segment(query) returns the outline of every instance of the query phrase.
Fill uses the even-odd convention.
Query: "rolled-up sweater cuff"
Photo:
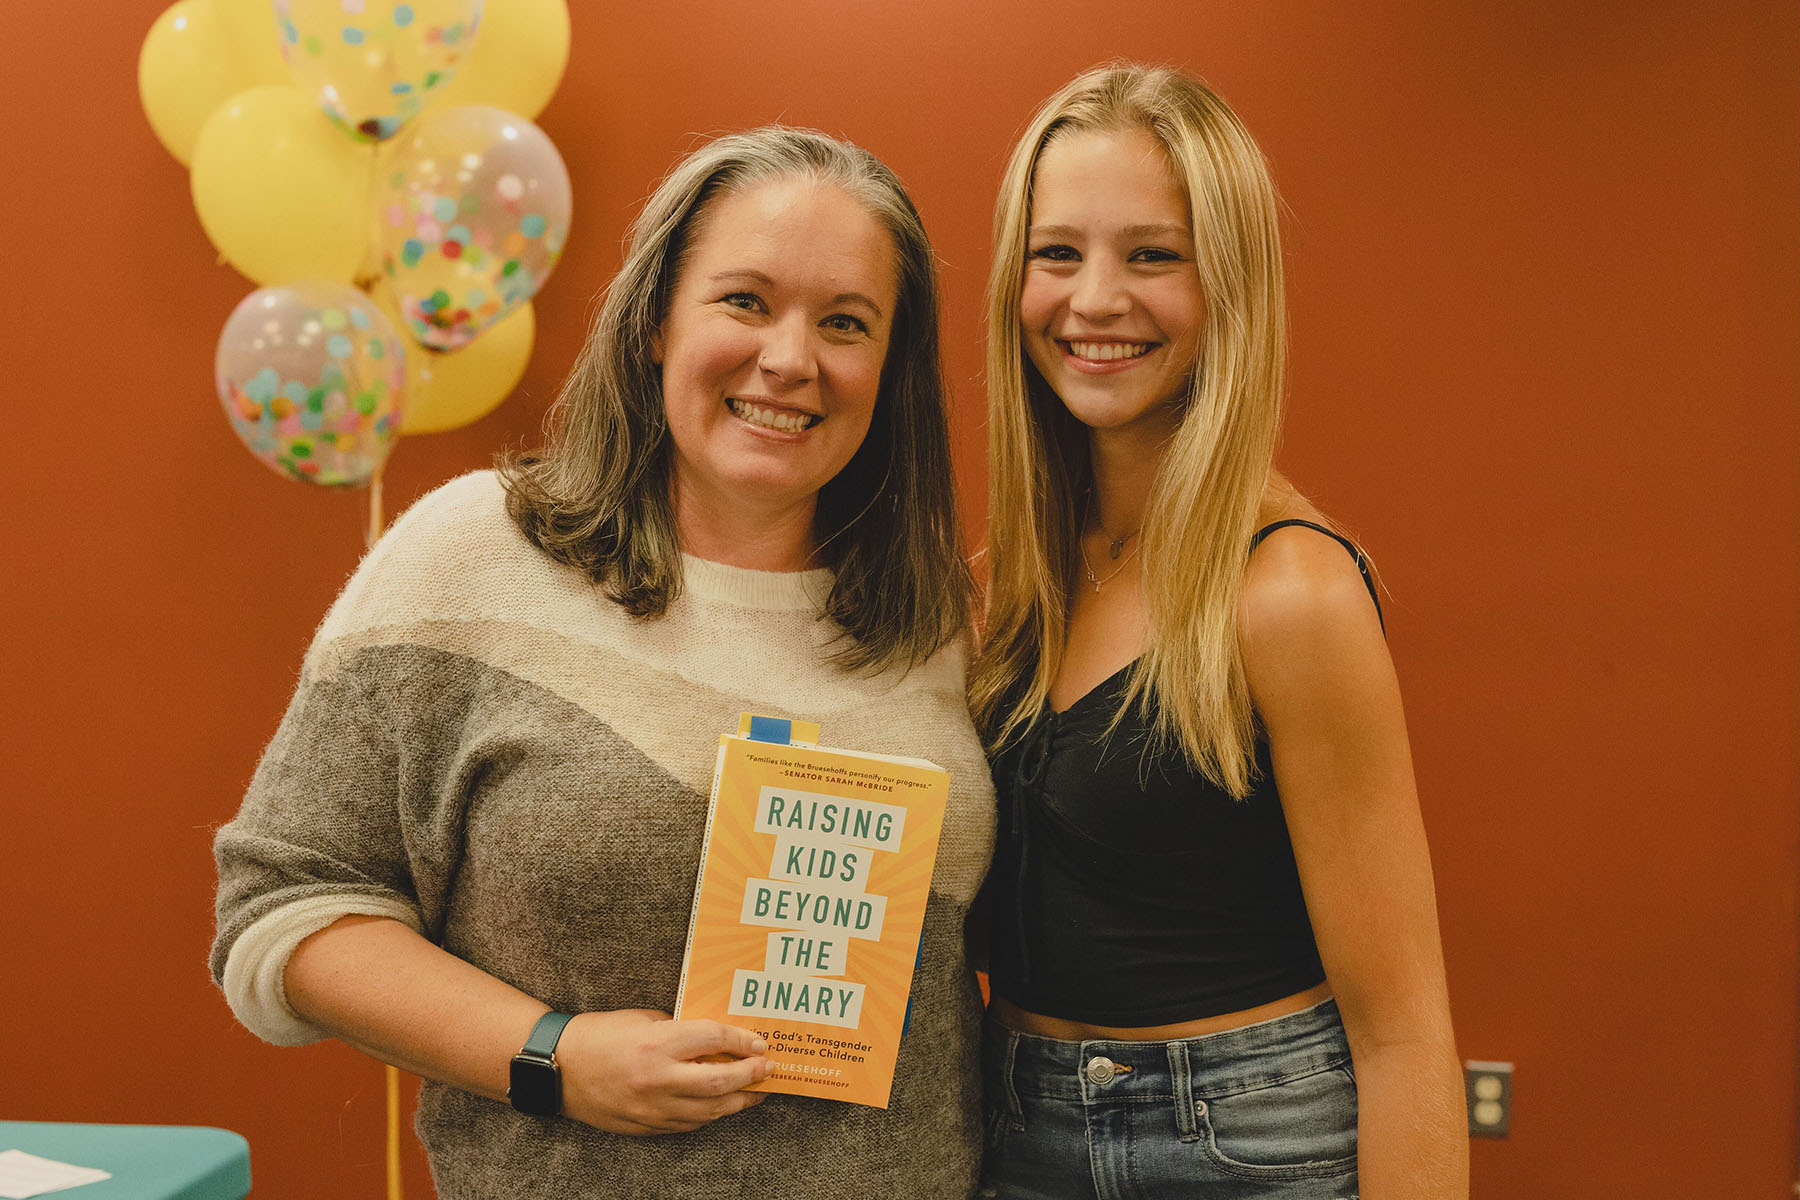
[[[234,942],[222,971],[221,985],[228,1003],[238,1020],[261,1039],[279,1046],[299,1046],[332,1036],[297,1014],[286,999],[285,972],[289,958],[301,941],[345,916],[360,915],[391,918],[422,934],[422,922],[414,905],[400,899],[362,894],[310,896],[274,909],[251,924]]]

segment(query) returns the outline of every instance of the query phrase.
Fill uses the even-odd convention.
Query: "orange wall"
[[[577,190],[576,232],[538,307],[542,340],[518,397],[473,429],[401,444],[388,472],[391,508],[535,432],[636,203],[692,134],[782,119],[848,135],[884,155],[912,185],[945,262],[948,344],[967,511],[982,512],[979,310],[991,191],[1010,138],[1037,100],[1081,67],[1111,54],[1171,60],[1209,76],[1262,139],[1290,208],[1295,371],[1284,465],[1324,506],[1360,533],[1382,566],[1438,868],[1456,1016],[1464,1055],[1518,1063],[1514,1136],[1474,1147],[1478,1199],[1777,1197],[1794,1177],[1796,1142],[1797,417],[1797,14],[1792,4],[1157,0],[1107,8],[1061,0],[575,4],[574,61],[542,123],[566,155]],[[0,1118],[221,1124],[250,1136],[261,1196],[375,1196],[380,1188],[381,1071],[337,1046],[278,1052],[236,1027],[204,973],[212,887],[208,830],[227,818],[284,704],[309,632],[358,556],[365,501],[279,481],[238,447],[210,391],[210,357],[223,318],[251,286],[215,263],[188,205],[184,172],[155,143],[135,102],[134,56],[161,0],[8,6],[0,34],[0,82],[9,110],[0,154],[5,526],[0,716]]]

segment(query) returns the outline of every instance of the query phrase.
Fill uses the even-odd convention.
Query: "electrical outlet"
[[[1509,1062],[1465,1061],[1465,1086],[1470,1136],[1504,1138],[1510,1133],[1513,1080],[1513,1064]]]

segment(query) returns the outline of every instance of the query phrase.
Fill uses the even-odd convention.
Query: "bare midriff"
[[[1017,1032],[1064,1041],[1110,1040],[1115,1041],[1169,1041],[1222,1032],[1273,1019],[1312,1007],[1333,996],[1329,983],[1321,983],[1314,988],[1243,1010],[1175,1023],[1142,1027],[1115,1027],[1046,1016],[1020,1009],[999,995],[991,996],[989,1013],[1004,1026]]]

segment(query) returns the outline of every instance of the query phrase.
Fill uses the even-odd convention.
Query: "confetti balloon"
[[[471,104],[491,105],[533,120],[544,109],[563,77],[569,56],[571,25],[566,0],[502,0],[484,7],[481,33],[467,57],[435,103],[443,107]]]
[[[455,74],[478,31],[483,7],[479,0],[273,0],[282,51],[295,81],[342,130],[362,141],[381,141],[393,137]]]
[[[232,428],[255,456],[279,473],[296,480],[334,487],[365,486],[385,459],[399,430],[406,379],[405,354],[397,330],[371,299],[353,287],[335,283],[303,282],[257,290],[236,306],[222,331],[215,359],[215,385]]]
[[[456,350],[534,296],[560,256],[569,228],[571,200],[568,172],[550,139],[531,122],[493,107],[466,106],[428,113],[383,156],[376,208],[377,247],[385,280],[399,304],[406,332],[419,344],[437,350]]]

